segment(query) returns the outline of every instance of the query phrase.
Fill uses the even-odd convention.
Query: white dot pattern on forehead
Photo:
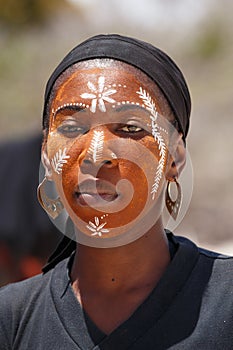
[[[73,107],[78,107],[87,108],[88,110],[89,106],[90,105],[81,102],[78,102],[74,103],[67,103],[59,106],[56,110],[52,109],[52,113],[53,117],[53,119],[55,115],[60,111],[66,108]]]
[[[120,87],[127,88],[127,86],[126,85],[118,84],[110,84],[103,89],[105,89],[115,87],[119,87],[122,88]]]

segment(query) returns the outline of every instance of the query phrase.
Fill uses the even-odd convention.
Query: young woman
[[[45,210],[54,218],[66,211],[68,215],[66,235],[44,269],[43,274],[20,283],[7,286],[0,291],[1,312],[0,333],[1,345],[3,349],[208,349],[229,349],[233,348],[232,331],[232,259],[198,248],[189,240],[177,237],[163,228],[162,213],[165,202],[170,215],[175,219],[179,210],[181,199],[179,176],[185,164],[185,140],[188,131],[191,102],[188,89],[183,76],[179,69],[167,55],[149,44],[135,39],[116,35],[100,35],[89,39],[76,47],[63,59],[50,78],[46,88],[43,120],[44,138],[42,149],[42,160],[45,170],[45,177],[38,189],[38,197]],[[46,193],[46,186],[50,183],[55,183],[59,197],[51,200]],[[177,199],[171,198],[169,190],[172,181],[177,188]]]

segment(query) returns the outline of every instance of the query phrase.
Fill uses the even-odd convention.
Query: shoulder
[[[68,280],[67,267],[67,260],[63,260],[54,268],[44,274],[41,274],[20,282],[10,284],[0,289],[0,303],[1,307],[0,326],[0,343],[3,344],[4,349],[12,349],[12,344],[25,335],[30,333],[33,325],[33,327],[38,329],[54,308],[54,300],[52,291],[56,290],[59,295],[61,294],[61,287],[65,286]]]
[[[8,319],[20,317],[20,316],[25,310],[29,305],[33,305],[38,298],[42,298],[48,288],[51,273],[49,273],[45,275],[38,275],[23,281],[15,283],[10,284],[1,288],[0,289],[0,302],[2,313],[5,315],[4,320]],[[0,323],[3,321],[0,317]]]
[[[0,288],[0,299],[1,301],[14,299],[12,300],[17,301],[13,298],[17,295],[17,300],[20,300],[31,297],[36,294],[42,289],[45,284],[47,284],[49,275],[44,275],[44,277],[42,274],[35,276],[28,279],[24,280],[23,281],[9,284]]]
[[[4,349],[11,349],[12,340],[15,336],[22,320],[26,314],[29,315],[39,298],[43,298],[44,293],[46,293],[46,286],[48,286],[49,274],[47,276],[39,275],[18,283],[13,283],[6,286],[0,288],[0,303],[1,307],[0,328],[0,341]]]
[[[54,283],[59,287],[59,282],[57,281],[62,281],[66,275],[68,260],[69,259],[65,259],[58,264],[54,268],[43,274],[40,274],[20,282],[10,284],[0,288],[0,299],[1,307],[3,304],[5,308],[9,307],[16,312],[17,308],[21,308],[23,304],[29,305],[31,303],[35,303],[36,299],[42,298],[49,293],[52,283]]]
[[[61,261],[54,269],[52,269],[44,274],[40,274],[20,282],[10,284],[1,288],[0,289],[0,301],[1,309],[3,308],[8,314],[12,314],[17,315],[18,312],[23,313],[27,311],[30,307],[34,307],[46,298],[50,292],[52,284],[55,284],[54,288],[60,287],[59,281],[63,281],[65,275],[66,277],[67,263],[68,259]],[[1,316],[0,321],[1,323]]]
[[[226,255],[218,252],[216,251],[209,250],[198,246],[193,241],[188,238],[183,236],[175,235],[169,232],[169,239],[172,239],[173,242],[178,245],[183,245],[193,249],[197,249],[200,256],[201,256],[204,258],[212,259],[215,260],[224,261],[233,262],[233,256]]]
[[[20,282],[10,284],[1,288],[0,289],[0,303],[1,307],[2,315],[4,315],[4,320],[9,319],[20,317],[25,310],[31,305],[35,304],[36,300],[43,297],[48,289],[51,276],[51,273],[44,275],[41,274]],[[0,318],[0,325],[2,321],[2,318]]]
[[[209,270],[210,279],[213,283],[216,282],[222,281],[225,286],[227,282],[233,286],[233,281],[232,277],[233,273],[233,256],[224,255],[215,251],[208,250],[204,248],[196,246],[197,245],[187,238],[179,236],[173,236],[174,241],[179,245],[188,247],[189,250],[196,250],[197,255],[196,266],[196,270],[199,270],[200,276]]]
[[[208,250],[203,248],[199,248],[200,259],[201,263],[203,261],[209,260],[208,261],[212,268],[211,271],[211,275],[210,282],[212,283],[213,287],[222,290],[228,291],[232,290],[233,286],[233,278],[232,280],[233,272],[233,256],[230,256],[226,255],[213,251]],[[228,296],[232,295],[228,292]]]

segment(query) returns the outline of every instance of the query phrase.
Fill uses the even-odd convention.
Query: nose
[[[111,168],[115,166],[116,164],[116,162],[112,159],[108,159],[110,158],[106,155],[104,155],[102,159],[97,161],[93,162],[93,160],[89,157],[88,156],[83,158],[81,164],[82,167],[87,167],[92,166],[101,167],[103,166],[107,168]]]
[[[80,155],[79,160],[80,165],[82,168],[97,167],[114,168],[117,164],[117,157],[115,153],[108,147],[108,143],[105,139],[105,134],[103,130],[93,130],[93,132],[83,151]]]

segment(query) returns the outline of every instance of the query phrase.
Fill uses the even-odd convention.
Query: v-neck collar
[[[132,315],[109,335],[103,333],[89,320],[92,324],[91,327],[96,327],[96,331],[99,338],[99,345],[94,343],[88,331],[88,323],[86,314],[77,300],[74,294],[71,286],[67,268],[67,259],[58,264],[53,271],[51,283],[51,294],[59,317],[67,332],[80,349],[102,349],[120,350],[128,349],[130,345],[134,343],[144,335],[150,328],[156,324],[172,303],[187,280],[198,259],[198,247],[187,239],[183,238],[178,239],[168,232],[168,239],[177,245],[177,251],[174,257],[168,266],[164,274],[154,289],[144,302],[140,305]]]

